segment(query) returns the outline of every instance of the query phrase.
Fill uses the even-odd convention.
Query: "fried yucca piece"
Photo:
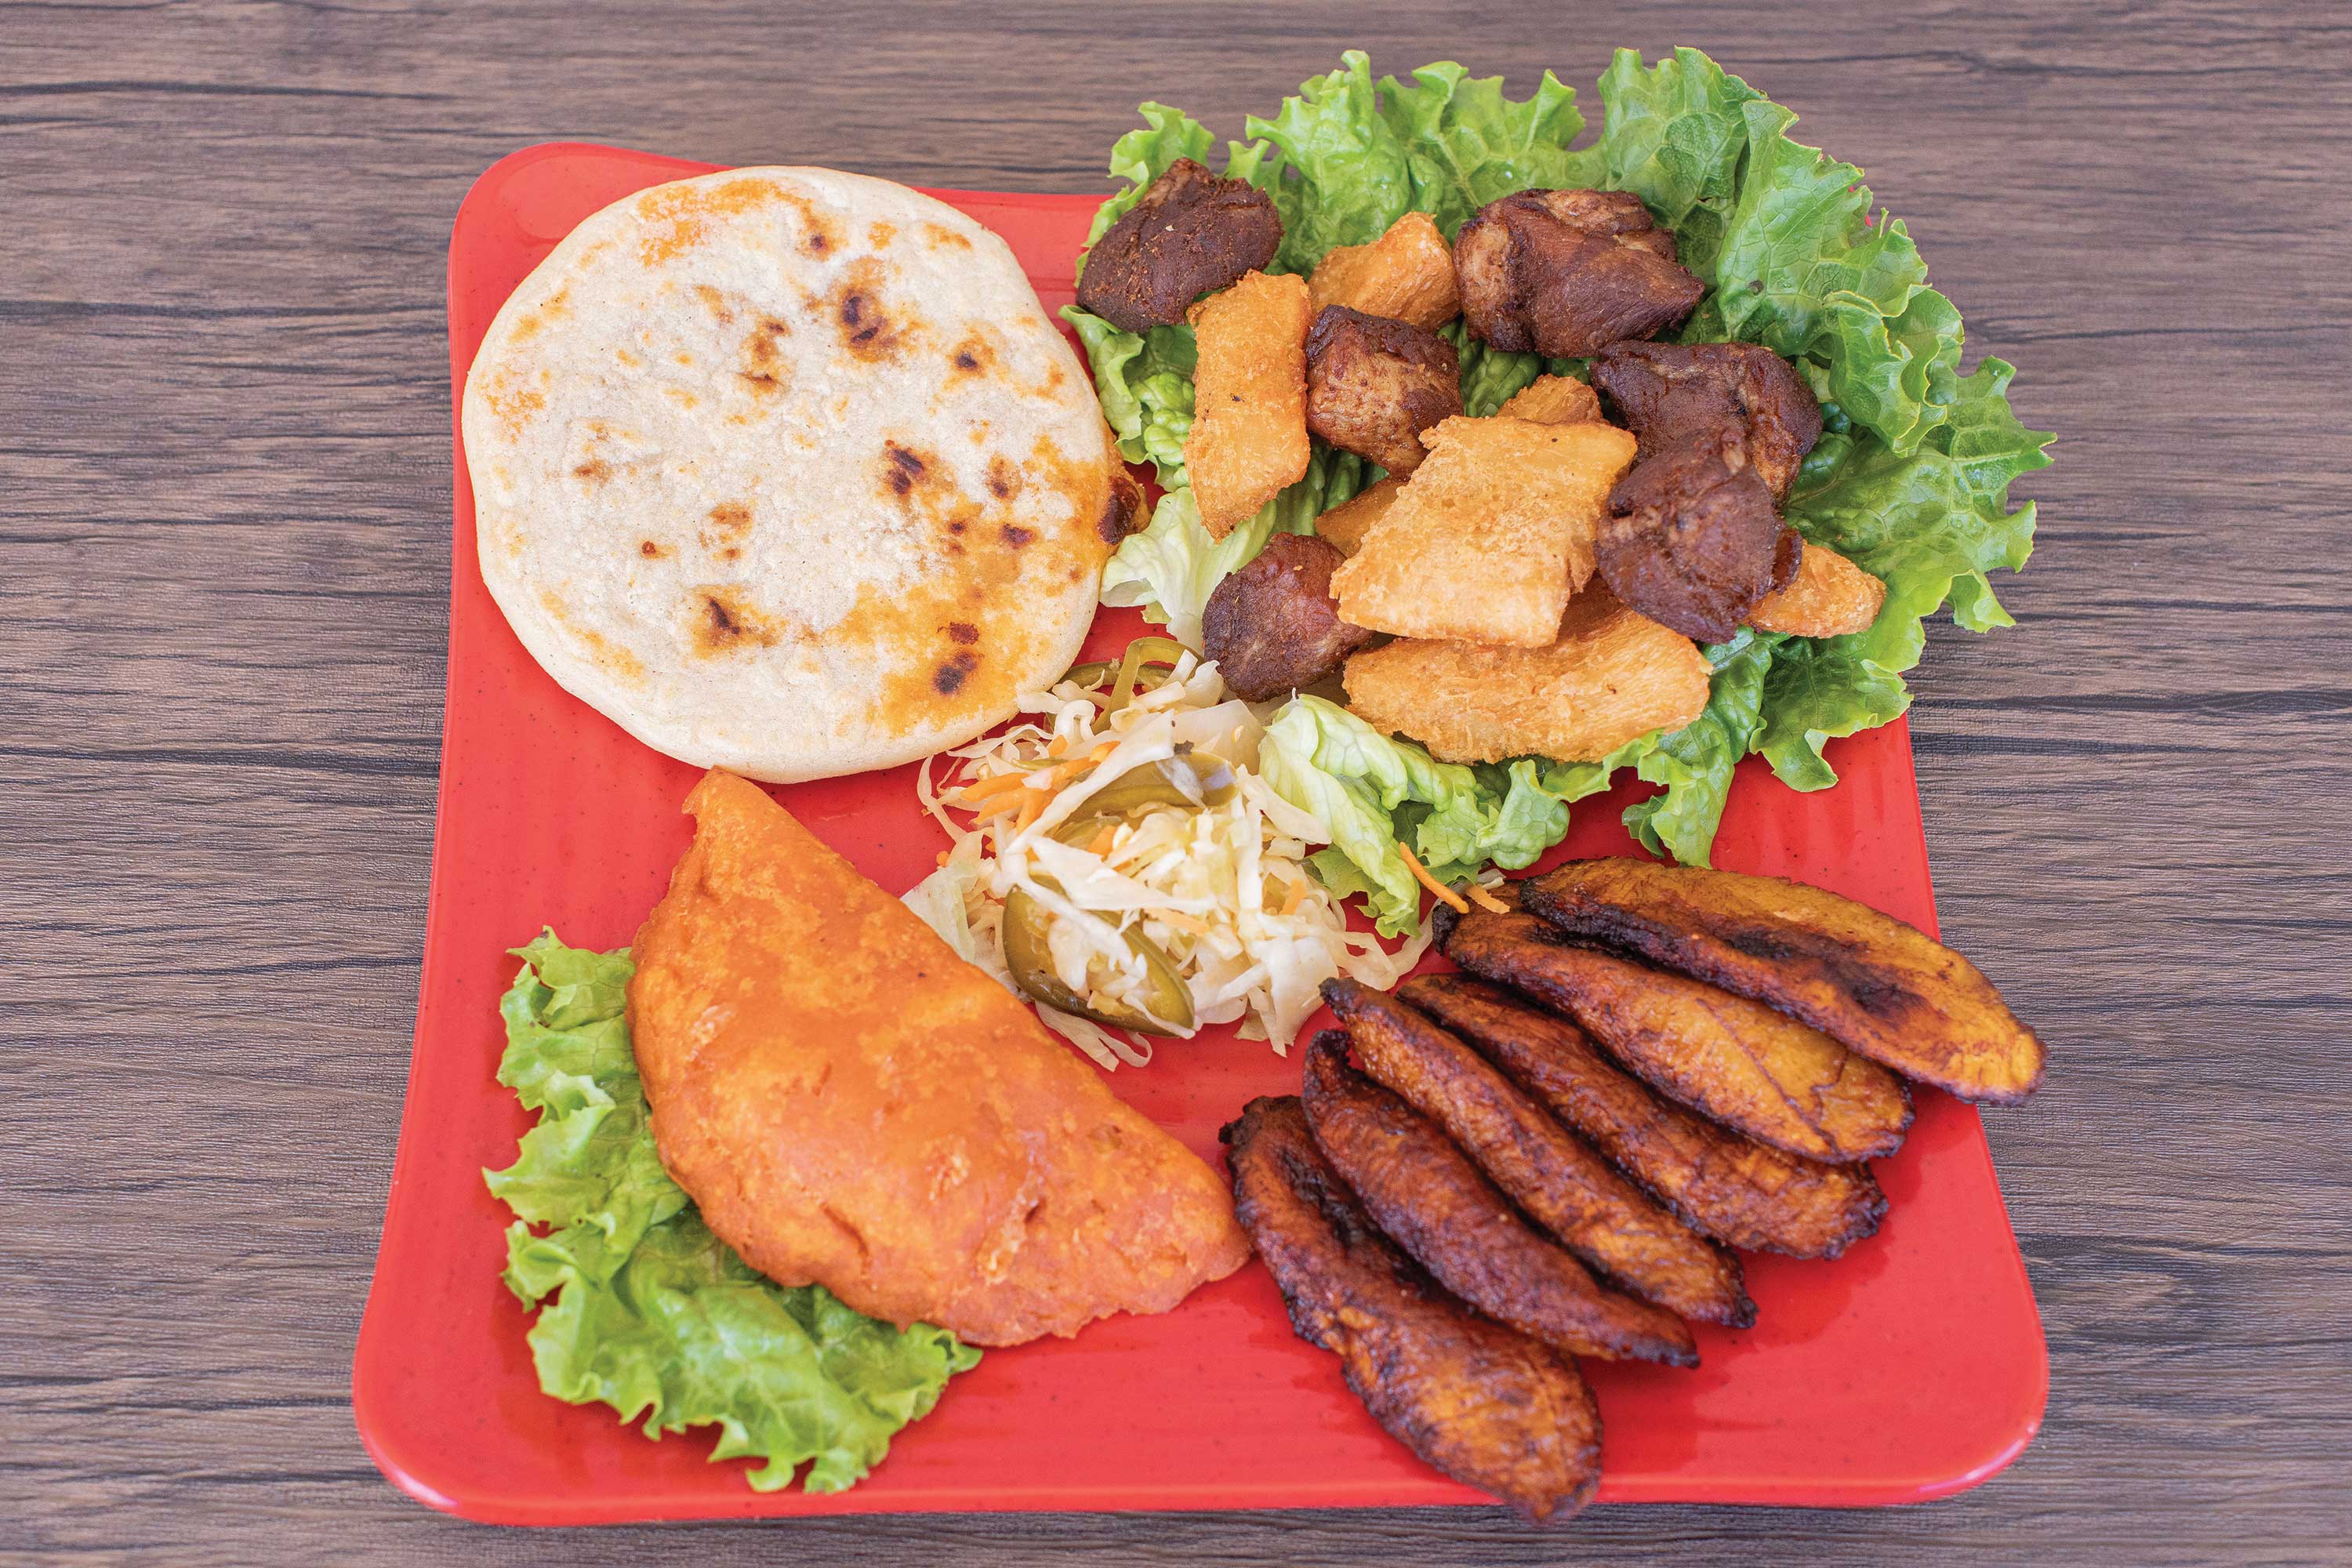
[[[1346,502],[1321,514],[1315,521],[1316,535],[1330,543],[1345,556],[1352,556],[1371,527],[1386,515],[1404,484],[1403,479],[1391,477],[1376,481]]]
[[[1444,762],[1475,763],[1536,753],[1565,761],[1598,761],[1626,742],[1659,728],[1678,729],[1705,711],[1710,690],[1710,665],[1691,640],[1625,608],[1597,584],[1570,600],[1555,643],[1540,649],[1470,642],[1401,639],[1351,657],[1344,676],[1350,709],[1384,731],[1412,736]]]
[[[1651,962],[1778,1009],[1874,1062],[1974,1102],[2015,1103],[2036,1089],[2046,1067],[2046,1049],[1970,961],[1907,924],[1825,889],[1787,879],[1624,859],[1570,862],[1523,886],[1524,906],[1559,930],[1638,953]]]
[[[1782,632],[1808,637],[1827,637],[1862,632],[1874,622],[1885,597],[1885,584],[1836,552],[1809,542],[1804,545],[1797,575],[1787,586],[1760,599],[1750,611],[1748,623],[1759,630]]]
[[[1223,537],[1305,474],[1311,455],[1306,418],[1307,374],[1306,337],[1313,313],[1304,279],[1251,271],[1231,287],[1192,306],[1189,315],[1198,342],[1194,420],[1182,450],[1203,526],[1213,537]]]
[[[1546,647],[1557,640],[1569,596],[1591,579],[1601,510],[1612,487],[1633,462],[1636,445],[1631,434],[1601,423],[1554,426],[1524,419],[1454,417],[1422,433],[1430,455],[1331,582],[1343,618],[1353,625],[1405,637]]]
[[[1571,376],[1545,374],[1507,399],[1497,411],[1497,417],[1516,417],[1546,424],[1570,425],[1601,421],[1602,416],[1598,395],[1591,385]]]
[[[1616,1060],[1665,1096],[1726,1126],[1801,1157],[1837,1163],[1883,1157],[1900,1148],[1913,1112],[1902,1082],[1878,1065],[1849,1052],[1828,1036],[1745,998],[1597,948],[1577,946],[1535,914],[1474,910],[1463,916],[1441,908],[1435,926],[1444,954],[1477,976],[1514,987],[1555,1011],[1566,1013]],[[1530,902],[1531,881],[1520,884],[1521,903]]]
[[[1404,214],[1377,240],[1366,245],[1334,248],[1327,254],[1307,280],[1313,306],[1341,305],[1373,315],[1398,319],[1433,331],[1460,313],[1457,286],[1451,249],[1429,215],[1418,211]]]

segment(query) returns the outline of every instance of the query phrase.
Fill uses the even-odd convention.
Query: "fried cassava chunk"
[[[1433,331],[1460,313],[1456,282],[1450,248],[1429,214],[1416,211],[1404,214],[1376,241],[1362,246],[1337,247],[1327,253],[1309,277],[1310,296],[1315,306],[1340,305],[1372,315],[1396,319]]]
[[[1738,1131],[1804,1158],[1843,1163],[1892,1154],[1900,1145],[1911,1117],[1910,1100],[1897,1079],[1819,1032],[1746,999],[1598,949],[1573,945],[1543,921],[1528,913],[1475,910],[1462,917],[1442,910],[1437,928],[1445,955],[1475,974],[1515,988],[1573,1019],[1617,1060],[1664,1094]],[[1531,902],[1531,883],[1520,884],[1521,901]]]
[[[1760,599],[1749,612],[1748,624],[1759,630],[1782,632],[1808,637],[1825,637],[1854,634],[1867,629],[1874,621],[1886,595],[1885,584],[1836,552],[1809,542],[1803,547],[1800,567],[1791,582]]]
[[[1590,384],[1570,376],[1545,374],[1507,400],[1496,411],[1497,416],[1523,418],[1547,424],[1569,425],[1601,421],[1602,416],[1598,395]]]
[[[1337,674],[1346,658],[1374,635],[1339,620],[1328,586],[1331,573],[1344,559],[1334,545],[1312,536],[1276,532],[1258,556],[1223,579],[1212,593],[1202,614],[1203,654],[1217,664],[1225,682],[1238,697],[1253,701],[1269,700]]]
[[[1597,584],[1570,599],[1555,642],[1544,649],[1458,641],[1401,639],[1349,658],[1345,676],[1350,709],[1383,731],[1410,735],[1444,762],[1492,762],[1534,753],[1565,761],[1599,760],[1628,741],[1657,729],[1676,730],[1701,715],[1708,700],[1712,667],[1690,640],[1626,609]]]
[[[1600,1477],[1600,1423],[1596,1402],[1572,1363],[1516,1331],[1484,1318],[1451,1297],[1384,1237],[1314,1143],[1297,1097],[1255,1099],[1223,1130],[1238,1216],[1279,1289],[1298,1337],[1338,1354],[1348,1384],[1381,1426],[1444,1474],[1489,1492],[1537,1521],[1572,1515],[1590,1500]]]
[[[1234,286],[1194,307],[1190,315],[1196,331],[1195,415],[1182,450],[1203,526],[1212,536],[1221,538],[1305,474],[1311,454],[1306,422],[1306,337],[1309,314],[1304,280],[1295,276],[1250,272]]]
[[[1345,557],[1353,555],[1373,526],[1385,516],[1404,486],[1402,479],[1385,478],[1370,485],[1346,502],[1319,515],[1315,521],[1316,536],[1332,544]]]
[[[1584,357],[1619,340],[1645,338],[1686,318],[1705,290],[1697,279],[1677,265],[1672,233],[1656,228],[1640,197],[1625,192],[1528,189],[1501,198],[1482,208],[1457,234],[1454,256],[1463,313],[1471,333],[1502,352],[1538,352],[1551,357]]]
[[[1420,432],[1463,412],[1456,350],[1434,331],[1333,304],[1316,314],[1307,338],[1308,387],[1306,416],[1308,430],[1332,446],[1362,456],[1396,475],[1409,475],[1424,458]]]
[[[1729,1247],[1776,1251],[1801,1258],[1832,1258],[1875,1230],[1886,1206],[1883,1194],[1864,1164],[1836,1165],[1806,1160],[1731,1131],[1657,1094],[1619,1068],[1573,1024],[1525,1004],[1506,990],[1462,973],[1417,975],[1399,986],[1396,994],[1476,1047],[1520,1086],[1694,1226]]]
[[[1319,1033],[1308,1048],[1302,1099],[1317,1143],[1383,1231],[1452,1292],[1492,1317],[1565,1353],[1696,1365],[1698,1359],[1688,1329],[1668,1310],[1601,1288],[1573,1257],[1531,1227],[1434,1122],[1347,1064],[1348,1036],[1337,1030]]]
[[[1137,333],[1184,321],[1187,307],[1202,294],[1224,288],[1271,261],[1283,237],[1283,226],[1271,197],[1240,180],[1218,176],[1192,159],[1180,159],[1147,189],[1136,205],[1107,230],[1086,257],[1076,292],[1078,306],[1128,331]]]
[[[1769,1005],[1898,1072],[1973,1101],[2014,1104],[2039,1086],[2047,1059],[2043,1044],[2010,1010],[1988,979],[1968,960],[1909,925],[1827,890],[1790,880],[1632,860],[1574,861],[1525,885],[1525,905],[1559,930],[1631,951],[1654,963]]]
[[[1519,419],[1456,417],[1423,434],[1430,455],[1332,581],[1344,620],[1403,637],[1548,647],[1556,640],[1568,598],[1591,578],[1601,503],[1634,455],[1633,437],[1602,423],[1555,426]]]
[[[1463,1150],[1522,1210],[1596,1269],[1625,1289],[1696,1321],[1743,1326],[1754,1321],[1754,1306],[1743,1289],[1738,1263],[1659,1207],[1599,1154],[1576,1139],[1468,1047],[1396,999],[1349,980],[1335,979],[1321,988],[1372,1076],[1440,1124]]]

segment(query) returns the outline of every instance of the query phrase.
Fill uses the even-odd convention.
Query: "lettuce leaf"
[[[1172,489],[1187,483],[1181,449],[1192,420],[1197,349],[1193,329],[1188,325],[1156,328],[1146,336],[1127,332],[1073,304],[1059,313],[1082,338],[1102,410],[1122,457],[1129,462],[1151,462],[1162,487]]]
[[[498,1076],[538,1118],[509,1169],[483,1173],[491,1191],[520,1216],[509,1231],[508,1287],[539,1313],[528,1337],[543,1392],[573,1404],[605,1403],[651,1437],[706,1424],[721,1428],[714,1459],[761,1458],[746,1479],[756,1490],[780,1489],[805,1462],[808,1491],[844,1490],[881,1460],[895,1432],[930,1411],[950,1375],[977,1364],[978,1353],[944,1331],[919,1323],[904,1331],[857,1314],[819,1286],[785,1289],[753,1271],[712,1234],[659,1162],[623,1013],[632,965],[627,950],[601,953],[565,946],[550,931],[515,953],[524,963],[500,1006],[509,1038]]]

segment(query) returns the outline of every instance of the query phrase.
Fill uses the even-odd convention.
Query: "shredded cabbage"
[[[1050,912],[1048,954],[1056,979],[1080,995],[1149,1014],[1149,972],[1124,939],[1134,930],[1167,954],[1189,992],[1195,1018],[1181,1038],[1211,1024],[1239,1024],[1239,1033],[1284,1053],[1318,1005],[1321,982],[1343,975],[1385,990],[1400,981],[1428,947],[1426,932],[1392,948],[1373,932],[1350,930],[1337,890],[1308,868],[1309,855],[1333,842],[1334,825],[1257,774],[1265,711],[1228,695],[1216,666],[1185,651],[1158,685],[1118,700],[1104,674],[1088,685],[1068,679],[1020,700],[1023,722],[946,753],[941,780],[928,763],[918,773],[917,797],[954,840],[935,871],[905,895],[905,902],[964,957],[1017,993],[1003,942],[1005,900],[1018,889]],[[1055,837],[1105,786],[1130,771],[1198,750],[1230,764],[1235,788],[1223,804],[1152,805],[1078,845]],[[1153,1039],[1039,1005],[1040,1018],[1106,1069],[1150,1063]]]

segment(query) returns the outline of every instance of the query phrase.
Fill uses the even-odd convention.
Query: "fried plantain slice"
[[[1382,1235],[1313,1142],[1299,1099],[1293,1097],[1255,1099],[1219,1135],[1228,1148],[1237,1215],[1279,1288],[1298,1337],[1339,1354],[1347,1383],[1383,1427],[1439,1471],[1491,1493],[1537,1521],[1571,1516],[1590,1501],[1600,1478],[1600,1420],[1596,1403],[1574,1363],[1512,1329],[1485,1319],[1453,1299]]]
[[[1560,930],[1638,953],[1651,962],[1778,1008],[1886,1068],[1973,1101],[2006,1104],[2021,1101],[2039,1086],[2047,1062],[2044,1045],[2010,1010],[1989,980],[1969,961],[1909,925],[1839,895],[1791,880],[1629,859],[1571,862],[1525,885],[1525,906]]]
[[[1864,1164],[1833,1165],[1803,1159],[1726,1129],[1661,1096],[1619,1068],[1574,1025],[1528,1005],[1502,988],[1462,973],[1413,976],[1395,994],[1473,1045],[1509,1077],[1692,1226],[1726,1245],[1811,1258],[1837,1257],[1849,1244],[1874,1234],[1887,1207],[1884,1195]]]
[[[1513,1086],[1472,1049],[1402,1003],[1349,979],[1326,981],[1322,994],[1344,1025],[1371,1076],[1440,1124],[1476,1165],[1528,1215],[1612,1282],[1688,1318],[1741,1328],[1754,1321],[1737,1258],[1694,1233]]]
[[[1564,1353],[1695,1366],[1699,1361],[1687,1326],[1664,1309],[1601,1288],[1571,1255],[1531,1228],[1435,1123],[1346,1063],[1349,1036],[1328,1029],[1316,1036],[1305,1058],[1303,1101],[1316,1142],[1387,1235],[1454,1294],[1490,1316]]]
[[[1822,1034],[1754,1002],[1609,952],[1576,945],[1533,914],[1475,910],[1465,916],[1441,910],[1436,931],[1445,956],[1480,977],[1515,987],[1546,1006],[1570,1016],[1613,1058],[1666,1096],[1742,1133],[1806,1158],[1841,1164],[1890,1154],[1900,1146],[1913,1111],[1901,1080]]]

